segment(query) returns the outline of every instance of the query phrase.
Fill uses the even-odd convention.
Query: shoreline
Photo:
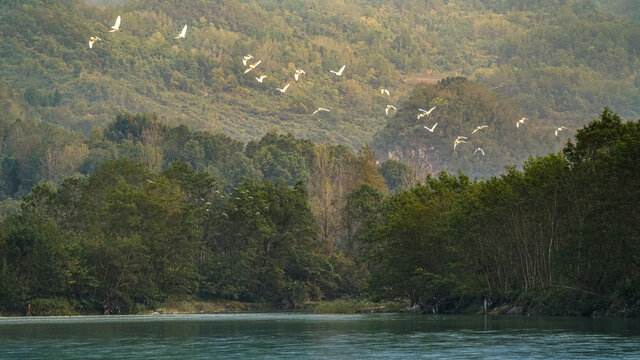
[[[104,314],[98,311],[92,312],[75,311],[71,308],[56,309],[42,313],[34,312],[30,314],[10,314],[0,313],[0,318],[19,318],[68,317],[135,316],[191,315],[206,314],[217,314],[247,312],[260,312],[264,313],[291,312],[318,314],[345,314],[396,313],[409,313],[425,315],[483,315],[496,316],[507,315],[511,316],[558,317],[623,318],[638,318],[636,311],[626,312],[616,311],[615,309],[605,312],[594,311],[588,314],[572,312],[554,313],[548,313],[537,307],[527,307],[517,302],[513,303],[501,303],[485,310],[479,304],[471,304],[463,308],[459,308],[455,311],[448,311],[437,313],[433,313],[418,306],[411,306],[410,300],[403,300],[376,302],[367,300],[340,299],[331,301],[310,302],[299,308],[293,309],[285,309],[270,303],[259,303],[232,301],[168,300],[161,303],[156,308],[127,311],[137,306],[132,306],[119,313],[113,314]]]

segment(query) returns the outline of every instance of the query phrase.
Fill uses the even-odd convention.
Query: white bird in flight
[[[424,125],[422,126],[430,132],[433,132],[438,124],[439,123],[436,123],[430,128]]]
[[[98,41],[102,41],[102,39],[96,36],[92,36],[89,41],[89,48],[92,48],[94,43]]]
[[[303,74],[307,74],[301,69],[296,69],[294,76],[296,82],[297,81],[299,80],[299,76]]]
[[[187,25],[185,25],[182,30],[175,38],[175,39],[179,39],[184,38],[186,37]]]
[[[478,131],[484,128],[486,128],[489,126],[487,125],[481,125],[483,126],[479,126],[474,129],[472,133],[473,134]]]
[[[520,125],[523,124],[524,126],[525,122],[525,121],[529,120],[526,117],[522,117],[521,119],[516,122],[516,126],[518,129]]]
[[[418,110],[420,111],[427,116],[430,116],[432,111],[437,107],[435,106],[428,110],[429,111],[419,108]]]
[[[455,140],[454,145],[454,150],[455,150],[458,144],[463,143],[464,143],[468,142],[461,139],[462,138],[464,137],[457,137],[459,138]]]
[[[343,71],[345,70],[346,65],[343,65],[339,70],[339,71],[330,70],[331,73],[333,73],[338,76],[342,76],[343,75]]]
[[[389,111],[390,110],[392,109],[397,111],[397,108],[395,106],[391,105],[387,105],[385,109],[386,114],[388,117]]]
[[[254,58],[252,55],[248,54],[246,55],[242,58],[243,64],[244,65],[246,66],[247,65],[247,61]]]
[[[330,110],[326,108],[320,107],[314,111],[312,115],[314,115],[321,111],[331,112],[330,111]]]
[[[474,151],[474,155],[479,151],[481,152],[484,157],[485,155],[485,154],[483,150],[484,149],[478,148]]]
[[[390,93],[388,89],[383,89],[385,88],[381,89],[380,90],[381,94],[384,94],[382,95],[387,94],[385,95],[390,96]]]
[[[257,77],[255,78],[258,82],[263,83],[264,79],[268,76],[264,75],[259,76],[261,77]]]
[[[559,136],[558,135],[559,132],[568,129],[565,126],[562,126],[558,127],[555,131],[555,136]]]
[[[290,85],[288,82],[283,88],[278,88],[276,89],[282,93],[285,93]]]
[[[244,74],[245,73],[247,73],[254,69],[259,65],[261,64],[261,60],[257,61],[256,63],[249,65],[249,68],[245,70]]]
[[[422,113],[417,114],[417,119],[419,119],[425,116],[425,113],[420,112]]]
[[[114,25],[113,25],[109,31],[110,32],[123,31],[120,28],[121,18],[119,15],[116,20]]]

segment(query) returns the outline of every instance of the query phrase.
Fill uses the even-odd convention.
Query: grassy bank
[[[406,300],[398,301],[374,302],[366,300],[343,300],[338,300],[327,302],[320,302],[312,304],[308,307],[309,310],[320,314],[345,314],[368,313],[387,313],[400,312],[401,310],[410,306],[410,301]]]
[[[277,309],[274,305],[267,303],[252,303],[233,301],[208,301],[186,300],[168,300],[163,302],[154,310],[144,310],[139,312],[139,314],[150,314],[154,313],[163,314],[196,314],[217,313],[229,311],[273,311]]]

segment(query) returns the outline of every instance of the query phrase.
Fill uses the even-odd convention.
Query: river
[[[501,359],[640,359],[640,319],[519,317],[501,316],[446,316],[395,314],[327,315],[297,313],[225,313],[208,315],[113,316],[0,318],[0,359],[328,359]]]

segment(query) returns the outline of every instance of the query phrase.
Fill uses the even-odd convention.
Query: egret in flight
[[[314,115],[321,111],[331,112],[330,111],[330,110],[326,108],[320,107],[314,111],[312,115]]]
[[[433,132],[438,124],[439,123],[436,123],[430,128],[424,125],[422,126],[430,132]]]
[[[282,93],[285,93],[290,85],[288,82],[283,88],[275,88]]]
[[[245,73],[247,73],[254,69],[259,65],[261,64],[261,60],[257,61],[256,63],[249,65],[249,68],[245,70],[244,74]]]
[[[96,36],[92,36],[89,41],[89,48],[92,48],[94,43],[98,41],[102,41],[102,39]]]
[[[484,149],[478,148],[474,151],[474,155],[479,151],[481,152],[484,157],[485,155],[485,154],[483,150]]]
[[[558,127],[555,131],[555,136],[559,136],[558,135],[559,132],[568,129],[565,126],[562,126]]]
[[[390,110],[392,109],[397,111],[397,108],[395,106],[391,105],[387,105],[385,109],[386,114],[388,117],[389,111]]]
[[[387,94],[385,95],[390,96],[390,93],[388,89],[383,89],[385,88],[381,89],[380,90],[381,94],[383,95]]]
[[[474,129],[472,133],[473,134],[478,131],[484,128],[486,128],[489,126],[487,125],[481,125],[483,126],[479,126]]]
[[[331,73],[333,73],[338,76],[342,76],[343,75],[343,71],[345,70],[346,65],[343,65],[339,70],[339,71],[330,70]]]
[[[259,77],[254,78],[260,83],[263,83],[264,79],[268,76],[264,75],[262,75]]]
[[[428,110],[429,111],[419,108],[419,112],[420,111],[427,116],[430,116],[432,111],[437,107],[435,106]]]
[[[462,143],[466,143],[467,141],[462,140],[460,136],[459,138],[455,140],[454,145],[454,150],[455,150],[458,144]]]
[[[296,82],[297,81],[299,80],[299,76],[303,74],[307,74],[301,69],[296,69],[294,76]]]
[[[245,55],[242,59],[244,67],[245,66],[247,65],[247,61],[251,59],[255,59],[254,58],[252,55],[249,54]]]
[[[528,119],[526,117],[522,117],[521,119],[516,122],[516,126],[518,129],[521,124],[522,124],[523,126]]]
[[[116,20],[114,25],[113,25],[109,31],[110,32],[123,31],[120,28],[121,18],[119,15]]]
[[[175,38],[175,39],[179,39],[184,38],[186,37],[187,25],[185,25],[182,30]]]

